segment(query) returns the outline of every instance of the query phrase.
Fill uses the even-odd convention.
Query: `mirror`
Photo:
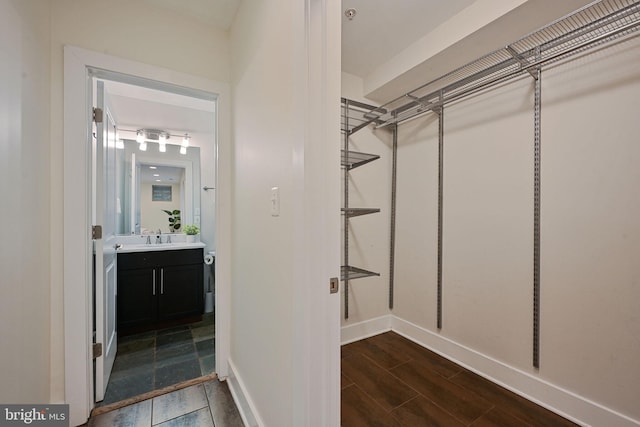
[[[117,154],[117,182],[116,186],[118,195],[116,209],[117,215],[116,228],[119,235],[155,233],[159,230],[163,233],[182,232],[182,226],[189,224],[200,224],[200,148],[192,146],[188,148],[186,155],[180,154],[180,146],[167,144],[165,153],[159,153],[157,144],[148,144],[147,151],[140,151],[136,142],[132,140],[124,140]],[[180,228],[172,227],[177,219],[175,214],[169,215],[165,211],[174,212],[179,211]]]

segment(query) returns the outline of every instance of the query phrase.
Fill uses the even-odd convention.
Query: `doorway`
[[[94,207],[104,209],[103,221],[93,221],[104,226],[102,239],[94,244],[97,258],[99,244],[117,246],[117,301],[109,301],[110,292],[100,293],[101,263],[96,262],[94,297],[96,317],[94,333],[97,341],[103,343],[105,362],[98,357],[94,363],[96,404],[103,406],[153,393],[215,372],[215,328],[213,303],[205,309],[203,296],[205,291],[213,302],[214,269],[203,267],[204,254],[215,251],[215,194],[201,190],[203,186],[215,188],[216,102],[213,95],[205,92],[183,95],[180,88],[154,89],[154,82],[144,81],[138,84],[123,83],[120,75],[89,68],[89,76],[93,80],[95,107],[104,109],[103,124],[94,122],[98,150],[105,152],[103,165],[96,163],[94,182]],[[188,267],[173,275],[172,285],[163,286],[175,260],[185,255],[190,250]],[[111,333],[102,333],[101,308],[107,318],[117,319],[117,340],[104,339]],[[197,248],[183,250],[184,230],[189,227],[199,228]],[[159,251],[171,259],[156,270],[150,270],[147,261]],[[157,320],[150,323],[149,315],[155,312]],[[139,264],[132,260],[145,256]],[[107,138],[99,132],[105,127]],[[113,341],[118,341],[115,346],[107,345]],[[153,139],[159,133],[163,139]],[[169,306],[181,308],[171,311]],[[110,122],[114,130],[107,129]],[[164,295],[173,294],[170,300]]]
[[[87,109],[91,86],[88,82],[93,78],[124,83],[147,90],[153,90],[203,100],[216,100],[218,109],[215,113],[217,145],[209,148],[210,152],[218,155],[212,160],[221,166],[216,169],[214,177],[203,184],[209,187],[216,187],[214,194],[210,194],[212,201],[210,209],[214,212],[215,226],[213,243],[218,255],[215,285],[216,302],[222,307],[215,311],[216,341],[215,351],[219,376],[225,379],[227,370],[226,364],[228,349],[228,322],[225,302],[228,297],[227,289],[229,269],[224,254],[228,252],[229,236],[221,225],[228,221],[228,205],[224,202],[228,196],[227,188],[216,183],[229,183],[229,87],[225,84],[174,72],[168,73],[163,69],[73,47],[65,47],[65,163],[79,167],[65,168],[65,225],[64,229],[65,249],[64,253],[65,285],[65,386],[72,419],[85,419],[95,405],[93,371],[93,361],[90,350],[93,339],[92,321],[94,309],[92,305],[93,294],[86,284],[91,283],[93,250],[90,231],[91,225],[91,154],[86,142],[91,136],[89,132]],[[209,161],[203,164],[216,164]],[[204,212],[200,212],[204,221]]]

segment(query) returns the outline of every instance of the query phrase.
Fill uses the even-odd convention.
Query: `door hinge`
[[[103,348],[102,343],[95,343],[92,345],[92,349],[93,359],[95,359],[102,356],[103,354]]]
[[[102,239],[102,226],[100,225],[95,225],[93,226],[92,227],[92,240],[97,240]]]
[[[103,123],[103,110],[99,108],[93,108],[93,121],[96,123]]]
[[[332,277],[334,278],[330,278],[330,293],[333,294],[338,292],[339,290],[339,279],[336,277]]]

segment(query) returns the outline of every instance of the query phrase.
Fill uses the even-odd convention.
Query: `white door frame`
[[[293,120],[296,137],[293,160],[293,198],[298,201],[294,213],[294,251],[297,255],[293,267],[294,283],[303,285],[294,287],[293,302],[294,307],[292,328],[294,345],[293,364],[293,405],[292,425],[313,427],[340,426],[340,293],[329,294],[329,278],[340,276],[340,167],[341,13],[340,2],[329,0],[306,0],[295,4],[294,17],[304,16],[304,20],[296,18],[294,32],[304,36],[297,39],[294,62],[297,73],[293,83],[295,88],[294,106],[299,119]]]
[[[64,295],[65,400],[70,406],[70,425],[85,424],[94,405],[93,380],[93,366],[90,351],[92,340],[92,308],[90,287],[92,270],[91,219],[91,177],[90,148],[87,141],[90,130],[90,111],[88,107],[88,69],[92,68],[141,78],[158,82],[158,87],[180,86],[217,95],[217,113],[216,224],[216,370],[221,378],[227,377],[230,342],[230,261],[230,192],[231,173],[230,112],[230,89],[228,84],[70,46],[64,46],[64,219],[63,225],[64,251],[63,255]]]

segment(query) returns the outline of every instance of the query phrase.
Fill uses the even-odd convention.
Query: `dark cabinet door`
[[[142,269],[120,270],[118,276],[117,315],[119,329],[139,328],[152,325],[155,321],[157,317],[157,310],[156,295],[158,291],[157,270],[153,268],[144,268]]]
[[[197,319],[203,313],[203,276],[202,249],[190,249],[190,250],[125,253],[118,255],[118,275],[117,318],[119,333],[134,333],[157,328],[167,327]]]
[[[159,268],[160,280],[160,292],[158,296],[158,316],[159,320],[171,320],[201,314],[203,309],[203,268],[201,264],[193,265],[168,266]]]

